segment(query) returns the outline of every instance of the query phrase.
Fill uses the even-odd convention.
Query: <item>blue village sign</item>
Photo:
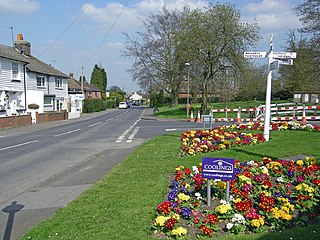
[[[203,157],[202,160],[202,177],[204,178],[211,179],[232,180],[234,179],[234,159],[230,158],[215,158]]]

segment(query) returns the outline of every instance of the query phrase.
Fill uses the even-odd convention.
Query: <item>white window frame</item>
[[[46,85],[45,76],[43,75],[38,75],[37,73],[36,77],[37,87],[42,88],[46,87]]]
[[[20,80],[20,76],[19,65],[17,62],[12,62],[12,80]]]
[[[55,88],[57,88],[62,89],[63,87],[62,78],[58,77],[55,77]]]

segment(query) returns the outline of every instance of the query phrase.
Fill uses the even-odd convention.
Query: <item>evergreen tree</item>
[[[103,93],[105,93],[107,84],[107,77],[105,69],[99,63],[99,67],[96,63],[91,74],[91,78],[90,83],[94,85],[100,89],[101,89]]]

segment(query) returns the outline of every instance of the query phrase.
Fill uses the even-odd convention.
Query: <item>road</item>
[[[167,132],[185,130],[189,128],[201,128],[202,124],[177,121],[160,121],[146,120],[142,117],[146,109],[142,107],[133,107],[129,109],[117,109],[93,114],[89,117],[82,117],[78,119],[16,128],[7,130],[0,130],[0,210],[0,235],[2,240],[16,239],[37,223],[49,217],[58,209],[63,207],[89,188],[117,164],[144,142],[153,137]]]
[[[62,208],[75,199],[83,192],[88,189],[117,164],[144,142],[155,136],[173,131],[183,131],[189,129],[201,129],[204,124],[167,120],[157,121],[150,115],[150,110],[142,107],[133,107],[129,109],[114,109],[103,112],[83,115],[80,119],[68,120],[28,126],[4,130],[0,130],[0,210],[0,239],[5,240],[12,240],[17,239],[30,228],[41,221],[51,216],[57,209]],[[214,127],[224,123],[213,123]]]

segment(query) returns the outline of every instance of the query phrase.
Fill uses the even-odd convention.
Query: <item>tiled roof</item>
[[[81,90],[81,83],[78,81],[71,77],[69,77],[68,80],[68,88],[70,89],[74,89]],[[83,85],[84,90],[87,91],[102,92],[102,90],[95,86],[96,85],[90,84],[87,82]]]
[[[68,76],[58,70],[47,64],[32,56],[27,56],[20,53],[16,48],[7,46],[0,44],[0,57],[5,58],[12,60],[23,62],[27,63],[26,68],[27,66],[27,70],[34,72],[60,77],[64,77],[67,78]]]

